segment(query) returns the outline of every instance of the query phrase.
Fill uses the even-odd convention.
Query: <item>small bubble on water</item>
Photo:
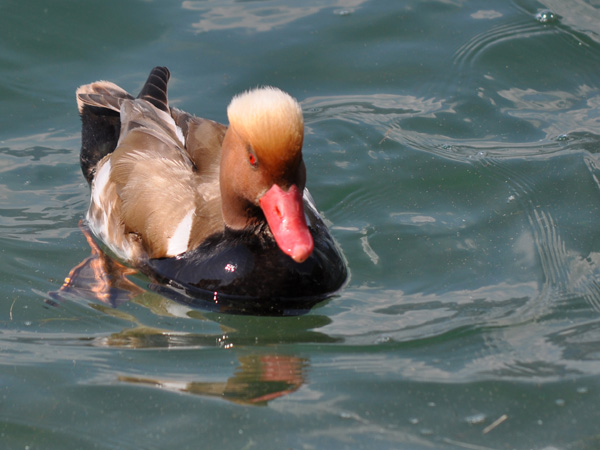
[[[549,10],[543,10],[539,12],[538,12],[535,17],[539,22],[545,24],[550,23],[554,23],[558,21],[558,17],[556,14]]]
[[[478,425],[484,423],[487,418],[485,414],[481,413],[477,413],[466,417],[465,420],[468,424],[473,425]]]

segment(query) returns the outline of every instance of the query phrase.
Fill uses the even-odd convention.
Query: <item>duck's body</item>
[[[91,186],[91,199],[87,220],[92,231],[119,257],[192,294],[205,292],[261,298],[295,298],[326,295],[340,288],[347,276],[343,259],[305,190],[305,169],[302,159],[303,121],[300,107],[290,96],[274,88],[257,89],[234,98],[228,109],[230,127],[205,119],[198,118],[169,106],[167,96],[168,69],[156,67],[136,99],[114,84],[102,81],[80,87],[76,94],[83,125],[81,162],[84,174]]]

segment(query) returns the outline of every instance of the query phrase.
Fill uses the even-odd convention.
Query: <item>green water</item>
[[[108,1],[101,2],[47,1],[3,1],[0,10],[0,447],[14,449],[123,448],[342,449],[599,449],[600,355],[600,6],[596,0],[432,1]],[[50,293],[58,290],[71,269],[91,254],[78,225],[87,210],[89,191],[78,166],[79,124],[73,91],[81,84],[106,78],[135,93],[154,65],[167,65],[173,74],[169,92],[173,105],[202,116],[226,122],[225,109],[232,95],[255,85],[273,84],[301,100],[306,120],[305,156],[309,188],[348,259],[352,279],[340,294],[299,317],[253,317],[194,310],[146,291],[115,309],[76,294],[52,306]],[[148,280],[136,274],[130,279],[145,289]]]

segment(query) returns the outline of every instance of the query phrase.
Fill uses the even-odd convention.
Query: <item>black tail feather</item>
[[[114,151],[119,139],[121,128],[120,108],[123,101],[134,99],[131,95],[113,83],[102,81],[80,87],[77,91],[78,106],[82,121],[82,146],[80,156],[81,167],[86,180],[91,184],[95,174],[95,169],[98,162],[108,154]],[[157,108],[168,113],[170,112],[167,96],[167,86],[170,76],[169,70],[165,67],[155,67],[150,74],[138,97],[149,102]]]
[[[170,110],[168,105],[167,86],[170,76],[169,70],[165,67],[155,67],[151,72],[145,84],[139,94],[137,98],[145,99],[159,109],[168,113]]]

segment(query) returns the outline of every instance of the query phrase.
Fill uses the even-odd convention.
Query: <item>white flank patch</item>
[[[92,198],[92,204],[88,210],[86,217],[86,219],[88,226],[94,235],[107,245],[114,254],[121,259],[127,261],[132,260],[132,250],[131,246],[127,240],[122,240],[122,241],[119,247],[111,240],[110,227],[110,218],[113,214],[112,207],[112,203],[109,202],[107,207],[98,214],[97,210],[95,215],[92,211],[94,208],[98,209],[93,203],[93,196]]]
[[[185,137],[184,137],[182,129],[178,126],[176,126],[176,133],[179,140],[183,146],[184,148],[185,146]]]
[[[178,225],[175,230],[171,238],[169,238],[168,243],[167,256],[175,256],[187,251],[192,225],[192,221],[194,214],[194,210],[190,210]]]
[[[103,194],[110,179],[111,163],[110,159],[107,159],[95,176],[92,189],[92,199],[96,206],[103,210],[104,205],[102,203],[104,199]]]
[[[86,217],[88,225],[94,235],[107,245],[114,254],[123,260],[130,261],[133,259],[133,248],[130,243],[126,238],[122,238],[116,235],[121,230],[117,226],[118,222],[114,210],[114,201],[107,194],[110,182],[111,162],[108,158],[100,167],[95,176],[92,184],[90,204]]]

